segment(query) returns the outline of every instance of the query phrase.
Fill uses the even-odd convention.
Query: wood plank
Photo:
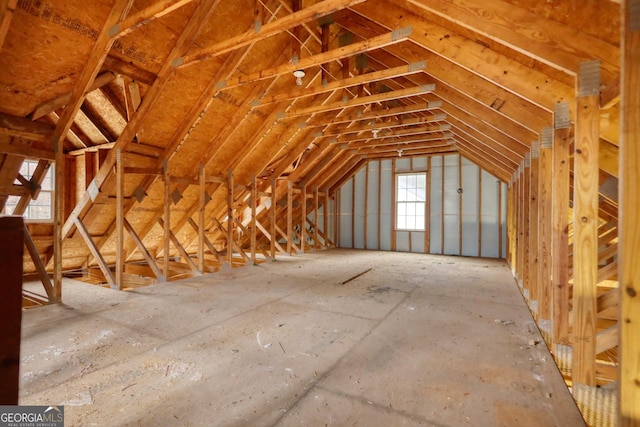
[[[205,261],[204,257],[205,235],[205,210],[207,202],[206,197],[206,179],[204,166],[201,162],[199,166],[199,198],[198,219],[198,223],[195,229],[198,231],[198,250],[199,268],[200,272],[204,274]],[[213,252],[217,254],[217,250]]]
[[[573,307],[574,316],[572,376],[574,384],[596,387],[595,371],[597,299],[596,291],[597,277],[597,262],[598,184],[599,172],[597,155],[598,151],[599,119],[599,61],[582,63],[578,79],[579,92],[577,98],[575,150],[574,157],[574,266]]]
[[[445,2],[434,0],[408,0],[409,3],[458,25],[462,26],[507,46],[532,58],[559,69],[570,75],[577,73],[579,62],[597,58],[603,61],[603,78],[606,83],[613,83],[617,78],[620,57],[619,48],[598,38],[561,24],[548,17],[538,15],[514,4],[500,0],[493,0],[489,3],[478,0],[453,0]]]
[[[170,197],[171,179],[169,174],[167,161],[165,160],[163,165],[164,181],[163,208],[163,215],[164,219],[163,224],[163,270],[166,280],[168,280],[170,273],[170,235],[171,231],[170,226],[171,222],[170,221]]]
[[[121,291],[124,281],[124,265],[126,258],[125,250],[124,221],[124,170],[121,150],[117,148],[116,159],[116,259],[115,280],[117,288]]]
[[[622,5],[622,49],[623,53],[621,87],[621,140],[620,163],[620,238],[619,269],[621,303],[620,316],[620,377],[619,381],[620,427],[640,426],[640,339],[640,264],[637,259],[640,248],[640,225],[637,220],[637,214],[640,210],[640,201],[638,187],[640,180],[640,90],[640,0],[623,0]]]
[[[360,106],[392,100],[396,100],[429,93],[435,91],[435,85],[421,85],[421,86],[403,89],[387,92],[366,96],[357,97],[343,101],[334,102],[320,105],[314,105],[298,109],[294,108],[288,110],[282,118],[286,119],[342,109],[350,107]]]
[[[2,0],[0,3],[0,50],[1,50],[8,31],[13,14],[15,12],[17,4],[17,0]]]
[[[46,141],[48,137],[52,134],[54,128],[51,124],[38,121],[32,121],[26,118],[15,116],[0,112],[0,135],[8,135],[34,141]]]
[[[197,265],[185,249],[175,234],[169,229],[168,235],[170,239],[174,246],[177,250],[181,257],[181,259],[184,259],[194,275],[197,276],[201,275]],[[162,218],[158,218],[157,221],[162,227],[166,229],[165,223]],[[165,259],[168,259],[168,253],[164,254]]]
[[[36,120],[68,104],[71,100],[72,92],[68,92],[44,102],[36,107],[33,112],[28,115],[29,119]],[[111,81],[115,80],[116,76],[113,72],[107,71],[98,75],[90,86],[89,86],[85,95],[90,92],[104,86]]]
[[[287,232],[285,236],[287,243],[287,254],[291,256],[293,243],[292,241],[293,225],[293,185],[291,181],[287,179],[287,197],[286,216]]]
[[[540,282],[540,291],[539,308],[540,320],[546,323],[551,321],[552,267],[554,260],[552,256],[552,195],[554,179],[553,172],[553,128],[549,127],[544,127],[541,133],[539,200],[540,212],[538,233],[539,266],[539,274],[538,278]],[[545,339],[552,330],[545,328]]]
[[[539,238],[540,234],[539,229],[542,216],[540,197],[539,193],[542,185],[542,176],[544,172],[540,159],[540,141],[534,141],[531,145],[531,174],[529,207],[530,217],[530,232],[532,237],[529,241],[529,251],[530,277],[531,284],[530,297],[532,301],[531,310],[535,319],[538,320],[547,318],[539,316],[541,303],[540,299],[543,295],[541,287],[544,281],[539,277],[540,256],[541,254],[539,243],[541,243]]]
[[[143,9],[131,14],[110,28],[109,33],[111,38],[116,39],[122,37],[130,33],[136,29],[168,14],[194,1],[195,0],[161,0]]]
[[[381,48],[407,40],[412,30],[406,27],[395,31],[360,42],[337,48],[330,51],[301,59],[296,65],[290,64],[284,64],[276,67],[218,82],[217,87],[220,90],[226,90],[236,86],[293,73],[293,71],[300,69],[306,69],[339,59]]]
[[[147,263],[151,269],[153,273],[160,283],[166,281],[166,278],[156,262],[156,261],[151,255],[140,238],[126,218],[123,219],[123,225],[126,230],[129,234],[131,238],[135,243],[138,249],[142,254]]]
[[[250,225],[250,236],[251,258],[252,265],[256,265],[257,232],[256,222],[257,210],[257,201],[258,197],[257,180],[255,175],[252,176],[250,203],[251,214]]]
[[[234,184],[233,175],[230,168],[227,173],[227,196],[226,200],[227,206],[227,261],[230,266],[233,266],[233,245],[235,241],[233,235],[234,213],[234,203],[235,199],[234,190]]]
[[[35,244],[27,227],[25,225],[24,230],[24,244],[34,264],[38,277],[42,284],[48,297],[49,303],[55,303],[56,300],[55,295],[55,290],[53,289],[53,285],[44,265]]]
[[[363,2],[365,0],[324,0],[272,22],[260,27],[259,32],[253,29],[233,37],[230,37],[212,46],[206,47],[186,55],[182,59],[183,66],[200,62],[206,59],[228,53],[232,51],[259,41],[300,25],[330,14],[341,9]]]
[[[89,232],[83,223],[79,218],[74,218],[75,225],[78,231],[84,240],[92,255],[95,259],[101,271],[111,288],[117,288],[113,275],[109,267],[104,259],[102,255],[96,246]]]
[[[566,346],[570,345],[569,338],[569,276],[568,272],[569,246],[568,234],[569,230],[570,174],[570,150],[571,126],[569,110],[569,103],[563,102],[556,106],[554,118],[553,159],[552,213],[552,257],[554,261],[552,265],[553,335],[553,343]]]
[[[310,96],[314,96],[354,86],[397,77],[405,76],[422,72],[426,69],[426,61],[414,63],[406,65],[367,73],[345,79],[329,82],[320,86],[313,86],[303,89],[293,90],[286,92],[260,98],[258,106],[266,105],[283,101],[297,99]]]

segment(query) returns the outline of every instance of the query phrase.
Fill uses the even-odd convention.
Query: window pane
[[[396,226],[398,229],[411,230],[424,230],[425,207],[426,193],[426,174],[422,173],[408,174],[397,175],[397,181]]]
[[[402,216],[399,216],[397,219],[397,228],[401,229],[405,229],[406,227],[406,217]]]

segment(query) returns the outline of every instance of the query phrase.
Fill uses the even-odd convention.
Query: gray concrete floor
[[[182,281],[119,292],[73,281],[64,282],[63,304],[24,311],[20,404],[65,404],[66,426],[172,426],[420,426],[582,426],[582,421],[504,261],[367,251],[334,250],[295,257],[280,257],[277,261]],[[343,282],[368,269],[373,269],[343,286]]]

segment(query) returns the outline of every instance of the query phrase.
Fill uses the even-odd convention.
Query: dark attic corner
[[[640,129],[640,0],[189,0],[0,0],[0,247],[2,342],[0,426],[31,422],[53,425],[239,425],[640,426]]]

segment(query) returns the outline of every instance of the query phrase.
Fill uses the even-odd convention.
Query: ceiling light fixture
[[[306,75],[304,71],[302,70],[295,70],[293,73],[293,75],[296,79],[296,85],[300,86],[303,84],[302,79]]]
[[[374,140],[376,138],[378,138],[378,135],[379,129],[373,129],[372,132]]]
[[[396,151],[398,151],[398,157],[402,157],[403,151],[404,150],[400,149]]]

